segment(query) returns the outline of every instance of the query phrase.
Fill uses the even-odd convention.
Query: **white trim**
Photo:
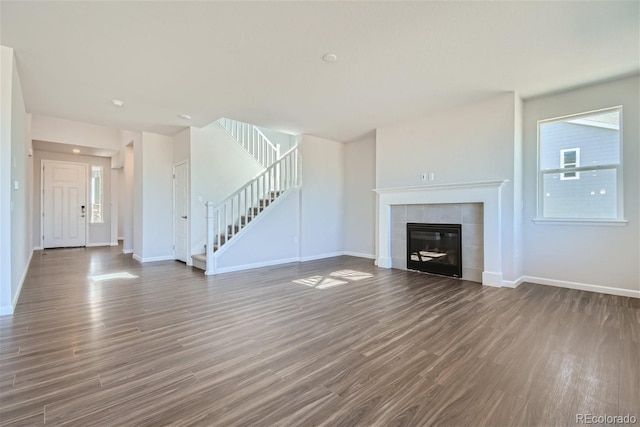
[[[1,306],[0,309],[0,315],[12,315],[13,313],[13,307],[10,305],[6,306]]]
[[[173,255],[169,255],[153,257],[149,257],[143,258],[136,254],[134,254],[132,258],[141,263],[152,262],[171,260],[175,260],[174,259]]]
[[[113,246],[111,242],[99,242],[95,243],[89,243],[85,244],[85,247],[100,247],[109,246]]]
[[[625,226],[628,224],[628,220],[624,219],[580,219],[566,218],[568,219],[560,218],[533,218],[532,221],[536,224],[559,225],[578,225],[601,226]]]
[[[133,249],[123,249],[122,252],[124,254],[131,254],[133,253]]]
[[[296,257],[291,257],[293,258],[288,258],[276,260],[260,262],[256,263],[227,267],[217,268],[215,275],[219,274],[238,271],[246,270],[277,265],[297,262],[300,260]]]
[[[39,246],[37,246],[33,247],[34,252],[36,250],[43,250],[43,248]]]
[[[119,243],[116,241],[117,242],[112,242],[111,241],[110,246],[114,247],[112,246],[118,246]]]
[[[524,276],[522,276],[517,279],[513,281],[503,280],[502,281],[502,287],[510,288],[514,289],[524,282]]]
[[[116,238],[118,239],[116,240],[121,241],[122,240],[123,242],[124,239],[125,238],[120,236]]]
[[[383,268],[392,268],[392,259],[389,257],[378,257],[375,263],[378,267]]]
[[[483,271],[482,276],[482,285],[484,286],[499,287],[503,286],[502,272],[491,272]]]
[[[23,286],[26,279],[27,274],[30,267],[30,264],[32,260],[33,254],[33,249],[30,254],[26,265],[20,280],[19,283],[16,293],[13,298],[12,303],[12,309],[11,314],[14,312]]]
[[[611,287],[567,281],[544,278],[528,276],[523,276],[521,281],[535,284],[565,288],[586,291],[635,298],[640,298],[640,290],[635,290]]]
[[[375,259],[375,255],[373,254],[368,254],[355,252],[345,251],[341,253],[343,254],[342,255],[370,259]]]
[[[484,181],[460,183],[444,184],[431,185],[421,186],[399,187],[383,188],[373,189],[373,191],[379,194],[395,193],[400,192],[417,191],[461,188],[494,187],[499,187],[509,182],[508,178],[503,180]]]
[[[315,255],[303,257],[300,258],[300,262],[304,262],[309,261],[322,259],[334,257],[341,256],[345,253],[343,252],[330,252],[332,253],[328,253]]]

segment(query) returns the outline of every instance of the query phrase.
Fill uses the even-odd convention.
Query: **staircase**
[[[207,203],[207,242],[205,246],[205,254],[192,256],[194,266],[205,270],[206,275],[216,274],[216,258],[225,248],[234,237],[244,234],[247,230],[248,226],[271,205],[277,202],[279,198],[289,190],[299,187],[300,183],[298,148],[294,147],[280,157],[275,159],[262,173],[248,182],[216,206],[212,202]]]
[[[221,118],[216,122],[233,138],[266,169],[279,159],[279,147],[272,143],[258,128],[251,124],[225,118]]]

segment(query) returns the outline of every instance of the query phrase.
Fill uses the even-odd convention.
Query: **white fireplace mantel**
[[[373,190],[379,195],[378,236],[378,251],[377,266],[384,268],[391,268],[391,206],[397,205],[461,203],[483,203],[484,217],[484,265],[482,279],[483,285],[501,287],[502,283],[501,189],[509,180],[489,181],[408,187],[384,188]]]

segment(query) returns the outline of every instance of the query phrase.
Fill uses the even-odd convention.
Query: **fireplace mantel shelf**
[[[379,194],[393,193],[413,191],[439,190],[450,189],[469,188],[492,187],[500,187],[510,181],[504,178],[504,180],[471,182],[461,183],[439,184],[428,185],[420,186],[398,187],[383,188],[373,189],[373,191]]]

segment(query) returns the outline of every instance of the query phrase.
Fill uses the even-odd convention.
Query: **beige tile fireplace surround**
[[[461,203],[457,204],[433,204],[395,205],[391,206],[391,248],[392,268],[407,270],[407,252],[406,223],[451,224],[461,224],[462,256],[462,279],[469,280],[482,283],[483,261],[483,208],[482,203]]]

